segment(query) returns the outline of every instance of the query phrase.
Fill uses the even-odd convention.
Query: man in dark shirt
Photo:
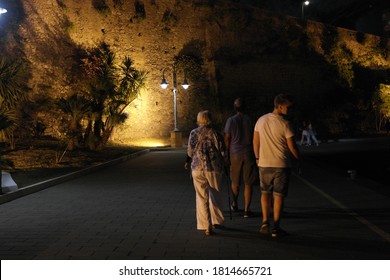
[[[237,202],[239,193],[240,179],[242,178],[244,185],[244,217],[247,218],[254,214],[250,210],[251,199],[252,195],[252,184],[254,183],[256,176],[256,164],[254,156],[252,143],[253,127],[249,116],[244,113],[245,107],[244,101],[240,98],[237,98],[234,102],[234,107],[236,114],[227,119],[224,131],[224,136],[225,144],[227,148],[230,161],[230,172],[232,196],[233,200],[231,205],[232,211],[238,211],[238,204]]]

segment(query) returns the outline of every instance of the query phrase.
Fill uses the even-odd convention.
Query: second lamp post
[[[301,5],[302,11],[301,16],[302,14],[302,19],[304,19],[305,18],[304,13],[305,6],[308,6],[310,3],[310,1],[303,1]]]
[[[180,146],[181,139],[181,135],[179,132],[177,118],[177,68],[174,64],[172,67],[173,84],[173,88],[174,106],[174,129],[172,134],[171,135],[171,146],[175,147]],[[167,88],[169,84],[167,82],[165,78],[165,73],[166,67],[163,71],[163,75],[161,84],[160,85],[163,89]],[[184,81],[181,86],[185,89],[188,89],[189,85],[186,79],[186,77],[184,77]]]

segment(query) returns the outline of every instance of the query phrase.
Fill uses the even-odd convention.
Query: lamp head
[[[188,83],[186,78],[182,84],[182,86],[185,90],[189,88],[189,84]]]
[[[308,6],[310,3],[310,1],[304,1],[304,5]]]
[[[7,10],[3,8],[0,7],[0,14],[8,13],[7,12]]]
[[[161,88],[166,89],[168,86],[169,85],[166,81],[164,77],[163,78],[161,84],[160,83]]]

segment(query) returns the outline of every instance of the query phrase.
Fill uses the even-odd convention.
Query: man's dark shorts
[[[244,184],[252,185],[255,181],[257,176],[257,171],[256,164],[253,152],[248,152],[243,154],[231,154],[230,159],[231,166],[230,171],[230,176],[233,184],[239,187],[240,183],[241,175]]]
[[[264,193],[272,193],[272,191],[275,195],[279,195],[285,197],[286,197],[288,193],[288,187],[290,179],[291,169],[289,168],[283,168],[263,167],[259,167],[260,183],[261,192]]]

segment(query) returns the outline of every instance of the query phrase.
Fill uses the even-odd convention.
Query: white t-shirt
[[[294,132],[290,125],[290,123],[281,116],[273,113],[269,113],[259,118],[256,123],[254,131],[259,134],[260,139],[259,158],[258,165],[261,167],[274,167],[278,168],[291,167],[290,156],[290,152],[287,143],[287,139],[294,136]]]

